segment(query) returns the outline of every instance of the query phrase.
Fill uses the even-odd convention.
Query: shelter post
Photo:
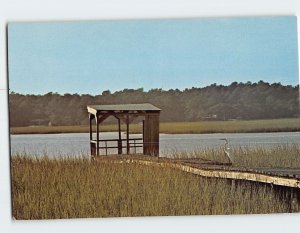
[[[116,118],[118,119],[118,137],[119,135],[118,142],[118,154],[122,154],[122,146],[121,131],[121,123],[120,118]]]
[[[130,149],[129,138],[129,115],[127,115],[126,118],[126,140],[127,148],[126,146],[127,151],[126,151],[128,155],[130,153]]]
[[[99,122],[98,115],[97,113],[95,118],[96,120],[96,154],[98,157],[99,153]]]
[[[144,153],[145,155],[149,155],[158,156],[159,154],[159,114],[150,114],[145,116],[144,129]]]
[[[95,151],[96,153],[96,146],[94,142],[93,141],[93,133],[92,122],[94,118],[95,118],[93,114],[89,113],[89,128],[90,144],[90,152],[92,156],[95,156],[96,155]]]

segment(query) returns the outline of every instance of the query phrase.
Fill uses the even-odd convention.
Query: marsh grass
[[[160,123],[160,131],[166,133],[174,133],[172,134],[186,133],[239,133],[278,132],[300,131],[300,118],[292,118],[290,119],[279,119],[257,120],[252,120],[230,121],[210,121],[190,122]]]
[[[230,153],[234,159],[233,166],[252,168],[262,167],[279,168],[300,168],[300,144],[278,144],[273,146],[241,147],[235,147],[231,148]],[[223,146],[216,149],[212,148],[207,148],[189,152],[185,151],[180,152],[175,150],[166,151],[166,155],[171,158],[200,158],[224,163],[229,162],[225,154]]]
[[[247,182],[237,182],[233,185],[230,181],[223,179],[204,178],[167,167],[151,166],[146,166],[133,163],[115,163],[110,159],[105,158],[95,161],[85,158],[62,158],[50,159],[46,157],[19,156],[11,156],[13,215],[16,219],[50,219],[73,218],[114,217],[141,216],[159,216],[229,214],[258,214],[292,212],[299,212],[300,206],[298,201],[292,202],[281,197],[273,186]]]
[[[168,123],[164,122],[160,123],[160,133],[178,134],[187,133],[191,134],[200,133],[242,133],[265,132],[283,132],[300,131],[300,118],[292,118],[290,119],[279,119],[257,120],[226,121],[210,121],[188,122],[174,122]],[[13,127],[10,129],[12,134],[34,134],[57,133],[84,133],[89,132],[89,126],[50,126],[52,127],[44,126],[37,126],[33,127]],[[116,124],[104,124],[100,126],[102,132],[110,132],[118,130]],[[131,124],[130,129],[131,133],[141,133],[141,125],[137,124]],[[125,130],[125,126],[122,124],[122,130]]]

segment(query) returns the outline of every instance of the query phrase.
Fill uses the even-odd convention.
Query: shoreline
[[[227,133],[264,133],[287,132],[300,132],[300,118],[289,118],[287,119],[279,119],[257,120],[228,121],[210,121],[188,122],[160,122],[160,133],[171,134],[204,134]],[[37,126],[15,127],[10,127],[10,135],[35,134],[52,134],[75,133],[89,133],[89,125],[76,125],[74,126]],[[100,132],[117,132],[117,126],[112,124],[106,124],[100,126]],[[130,133],[142,133],[142,125],[138,124],[130,124]],[[126,127],[122,126],[122,131],[124,131]],[[94,131],[95,127],[93,127]]]
[[[268,130],[269,129],[262,131],[239,131],[229,132],[231,131],[225,132],[221,131],[205,132],[159,132],[159,134],[170,134],[168,135],[177,134],[236,134],[247,133],[251,134],[260,133],[285,133],[283,132],[289,133],[296,132],[300,132],[300,129],[296,128],[295,129],[279,130],[274,129],[273,131],[272,129]],[[27,135],[50,134],[74,134],[85,133],[89,133],[88,131],[86,132],[78,132],[76,131],[72,132],[68,131],[68,132],[61,131],[57,132],[53,131],[54,132],[45,132],[47,133],[41,132],[35,132],[15,133],[10,133],[10,135]],[[99,133],[109,133],[116,132],[118,131],[102,131]],[[141,132],[130,132],[130,134],[141,134]]]

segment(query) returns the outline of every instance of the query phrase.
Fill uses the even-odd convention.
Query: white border
[[[166,18],[209,17],[267,15],[300,15],[300,1],[293,0],[187,0],[65,0],[0,0],[0,89],[0,174],[0,232],[20,232],[24,233],[47,232],[136,232],[203,232],[241,232],[245,233],[262,232],[298,232],[300,214],[255,215],[233,216],[206,216],[172,217],[126,218],[94,219],[62,220],[38,221],[25,221],[11,222],[11,211],[9,162],[8,117],[6,68],[6,42],[5,31],[7,22],[18,21],[53,21],[76,20],[121,19],[148,18]],[[298,25],[298,39],[300,29]]]

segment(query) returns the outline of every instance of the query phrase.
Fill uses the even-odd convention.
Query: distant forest
[[[260,80],[258,83],[240,83],[234,82],[228,86],[219,85],[213,84],[203,88],[190,88],[182,91],[177,89],[166,90],[158,89],[152,89],[144,92],[143,88],[135,89],[126,89],[112,93],[108,90],[98,95],[94,96],[87,94],[66,94],[62,95],[50,92],[44,95],[25,95],[12,92],[9,96],[10,112],[10,125],[12,126],[49,125],[84,125],[88,124],[88,116],[86,106],[94,104],[114,104],[137,103],[150,103],[162,109],[160,120],[164,122],[192,121],[211,120],[240,120],[278,118],[286,118],[297,117],[300,115],[299,106],[299,85],[295,86],[285,86],[279,83],[270,84]]]

